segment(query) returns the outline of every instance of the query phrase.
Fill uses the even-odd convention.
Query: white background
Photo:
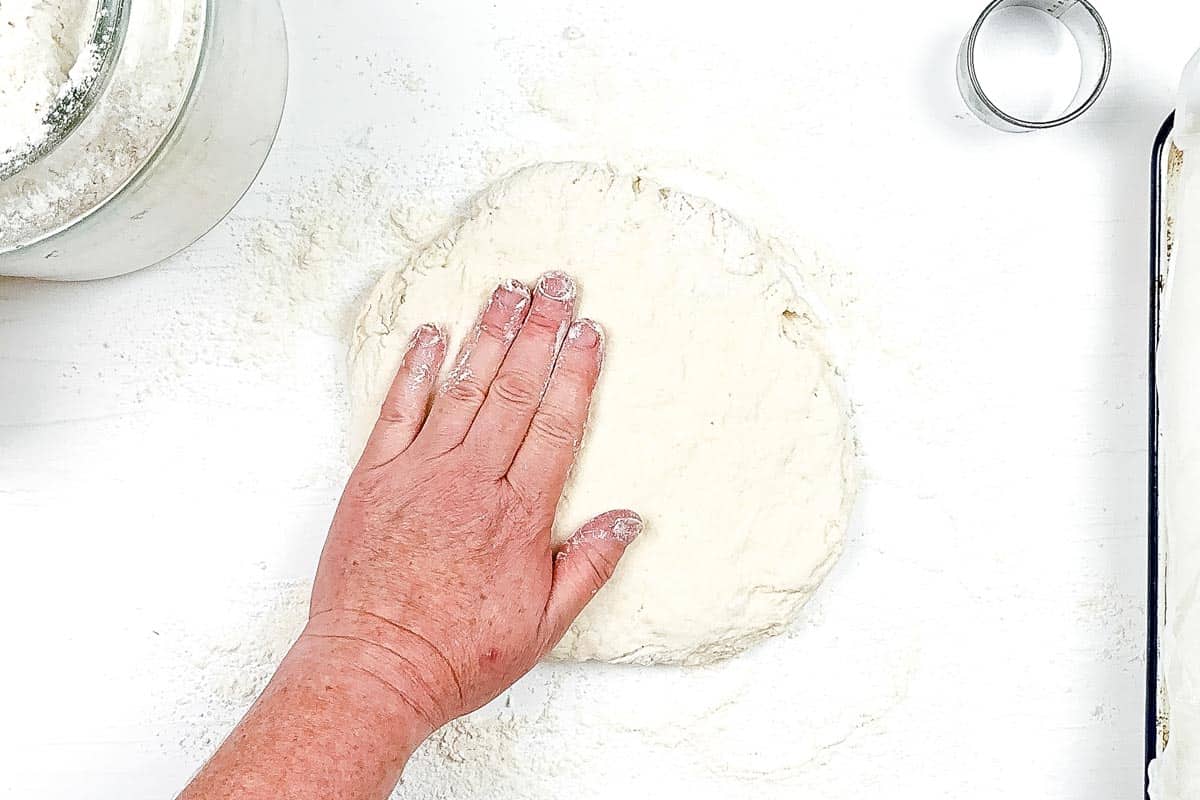
[[[267,224],[298,237],[296,219],[320,218],[322,204],[358,203],[383,218],[404,205],[448,209],[509,168],[540,159],[589,158],[678,177],[679,187],[712,196],[806,253],[811,244],[826,256],[810,290],[827,304],[855,411],[866,483],[845,555],[794,631],[724,665],[696,671],[543,665],[504,702],[414,763],[404,797],[677,796],[1071,798],[1099,800],[1139,797],[1142,737],[1147,172],[1150,147],[1183,64],[1200,42],[1200,9],[1185,0],[1103,2],[1117,55],[1109,88],[1095,109],[1065,129],[1020,136],[989,130],[964,111],[953,81],[955,49],[980,8],[962,0],[913,3],[426,2],[285,3],[292,45],[292,86],[281,136],[258,185],[230,219],[190,251],[143,273],[89,285],[0,280],[0,532],[3,536],[0,791],[9,798],[167,798],[179,789],[264,673],[262,637],[288,634],[345,474],[341,335],[355,296],[385,265],[328,255],[338,274],[280,290],[277,249],[255,245]],[[335,245],[367,250],[352,224]]]

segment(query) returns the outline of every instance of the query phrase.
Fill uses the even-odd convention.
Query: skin
[[[251,710],[180,796],[183,800],[311,800],[387,798],[414,749],[437,728],[493,699],[525,673],[555,645],[584,606],[612,574],[626,546],[643,529],[640,517],[629,509],[613,510],[592,519],[557,550],[550,542],[556,507],[580,442],[603,357],[604,335],[596,322],[575,319],[576,284],[563,273],[547,273],[532,292],[515,280],[497,287],[443,384],[437,384],[446,356],[446,337],[435,325],[422,325],[413,335],[378,422],[339,504],[317,571],[308,624]]]

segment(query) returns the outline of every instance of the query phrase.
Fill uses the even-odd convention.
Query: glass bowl
[[[6,241],[0,229],[0,275],[62,280],[83,280],[115,276],[151,266],[189,246],[223,219],[251,186],[275,141],[287,91],[288,47],[282,11],[277,0],[206,0],[197,6],[203,17],[195,69],[175,116],[149,155],[137,160],[116,184],[58,224],[31,231],[27,237]],[[35,179],[30,174],[69,174],[71,148],[78,145],[107,92],[115,91],[111,84],[94,99],[87,111],[47,154],[0,183],[0,188]],[[135,59],[138,54],[118,53],[118,70],[122,58]]]

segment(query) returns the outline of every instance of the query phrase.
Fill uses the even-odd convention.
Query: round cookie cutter
[[[958,53],[957,75],[960,92],[966,104],[979,119],[997,129],[1009,132],[1022,132],[1056,127],[1076,119],[1091,107],[1102,93],[1111,71],[1112,51],[1108,30],[1096,9],[1088,0],[993,0],[983,11],[963,41]],[[996,11],[1015,7],[1030,8],[1048,14],[1066,27],[1077,44],[1081,61],[1080,88],[1062,116],[1047,120],[1028,120],[1015,117],[997,106],[985,93],[976,75],[975,62],[975,47],[980,32],[990,16]]]

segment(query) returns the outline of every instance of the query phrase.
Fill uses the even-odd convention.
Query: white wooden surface
[[[475,3],[360,0],[336,5],[285,0],[293,49],[292,88],[282,136],[259,183],[234,216],[188,253],[143,273],[101,283],[62,285],[0,280],[0,523],[3,538],[0,791],[9,798],[170,797],[196,766],[196,749],[179,745],[204,727],[209,661],[188,656],[196,642],[248,635],[274,607],[262,588],[310,575],[343,477],[340,340],[295,314],[281,312],[244,336],[258,256],[247,243],[262,219],[285,219],[298,191],[347,163],[373,164],[398,197],[461,201],[501,168],[527,160],[584,156],[696,175],[682,186],[711,194],[789,240],[808,236],[829,256],[831,316],[838,329],[868,477],[854,533],[840,564],[795,632],[714,670],[690,674],[543,666],[521,685],[531,704],[553,685],[562,718],[615,720],[648,691],[662,692],[661,724],[677,730],[675,741],[610,725],[592,741],[557,742],[556,753],[583,774],[562,778],[581,797],[658,796],[967,797],[1135,798],[1140,790],[1144,537],[1146,177],[1151,138],[1169,109],[1177,72],[1200,41],[1200,7],[1180,0],[1103,2],[1117,57],[1110,86],[1096,109],[1068,128],[1020,137],[992,132],[969,116],[957,98],[952,67],[958,40],[979,10],[974,2],[681,4],[666,2]],[[479,754],[439,772],[426,764],[408,796],[452,796],[448,784],[488,768]],[[466,786],[459,796],[538,796],[498,754],[494,787]],[[529,722],[531,742],[557,735]],[[251,302],[286,301],[267,290]]]

